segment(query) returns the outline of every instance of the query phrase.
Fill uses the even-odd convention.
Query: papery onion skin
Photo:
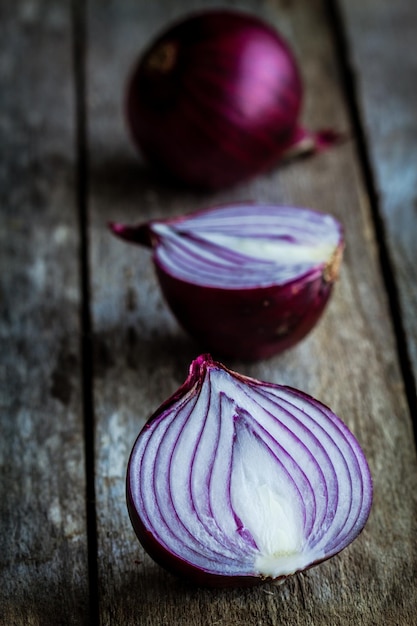
[[[170,572],[198,585],[217,587],[248,587],[270,580],[279,581],[324,561],[339,553],[361,533],[369,516],[372,500],[372,479],[365,456],[354,436],[330,409],[310,396],[292,388],[259,381],[231,371],[205,354],[194,360],[185,383],[151,416],[137,438],[131,453],[127,470],[126,493],[129,515],[136,534],[143,547],[156,562]],[[206,468],[201,464],[197,478],[203,488],[201,494],[191,487],[191,474],[196,469],[190,466],[190,495],[196,519],[187,521],[188,529],[181,528],[184,512],[175,508],[175,491],[184,488],[178,481],[178,459],[187,464],[191,447],[193,460],[201,453],[201,446],[209,443],[205,432],[206,424],[233,422],[236,428],[231,444],[236,447],[239,436],[239,401],[243,396],[243,405],[253,396],[252,413],[249,419],[256,423],[256,400],[260,400],[259,412],[260,426],[265,419],[273,424],[271,433],[264,431],[264,444],[268,448],[275,422],[284,440],[276,444],[282,455],[275,458],[276,464],[294,468],[294,476],[288,475],[288,483],[297,483],[297,489],[306,490],[300,499],[304,512],[300,511],[305,536],[298,560],[300,567],[291,567],[276,577],[264,574],[251,565],[252,554],[258,550],[244,519],[232,511],[236,521],[236,530],[222,530],[222,511],[214,514],[213,526],[216,530],[213,544],[224,541],[224,553],[233,551],[233,541],[236,536],[235,566],[228,564],[228,557],[219,552],[214,566],[210,556],[206,557],[203,538],[209,526],[201,517],[201,499],[222,497],[223,486],[217,480],[210,482],[216,461]],[[203,388],[211,385],[211,402],[237,388],[232,398],[235,408],[217,415],[208,402],[207,411],[194,416],[192,409],[184,424],[191,421],[190,432],[196,443],[190,443],[183,436],[185,427],[180,428],[178,436],[164,447],[165,441],[171,438],[169,431],[181,417],[181,410],[195,402],[193,409],[204,394]],[[230,496],[228,504],[233,511],[233,477],[239,465],[233,450],[230,454],[232,467],[228,476],[228,460],[220,459],[225,465],[225,472],[219,474]],[[152,474],[155,470],[166,476],[168,493],[153,493]],[[201,545],[202,565],[197,565],[187,558],[189,544]],[[255,475],[268,479],[256,456],[242,459],[248,468],[255,467]],[[160,505],[166,498],[172,510],[164,520]],[[170,544],[172,530],[174,537],[185,537],[182,554],[180,545]],[[276,415],[272,414],[268,400],[276,394]],[[157,439],[156,447],[147,457],[147,446],[152,446],[152,439]],[[293,416],[289,411],[287,398],[294,399]],[[244,503],[249,509],[256,505],[256,497]],[[219,451],[213,453],[223,458],[219,434]],[[263,432],[262,427],[252,435],[255,439]],[[241,551],[247,542],[248,559]],[[292,449],[282,447],[285,439]],[[220,390],[216,389],[216,381],[220,381]],[[311,489],[317,501],[311,500]],[[199,423],[203,423],[202,430],[198,433]],[[327,492],[325,505],[322,499]],[[152,512],[155,505],[157,513]]]
[[[182,20],[169,28],[152,43],[139,60],[129,80],[126,95],[127,121],[134,143],[156,169],[176,180],[195,187],[217,189],[235,184],[270,168],[295,145],[321,148],[329,141],[330,133],[315,136],[297,125],[302,103],[302,83],[295,59],[288,46],[273,28],[255,16],[231,10],[220,9],[202,11]],[[333,133],[330,143],[338,139]]]
[[[153,258],[162,291],[167,302],[182,327],[205,349],[220,357],[229,357],[252,361],[271,357],[296,345],[313,329],[320,318],[328,302],[339,271],[344,245],[342,226],[333,218],[311,210],[240,203],[199,211],[191,215],[170,220],[154,221],[132,227],[114,223],[110,226],[113,233],[126,240],[154,248]],[[291,236],[291,228],[301,229],[304,220],[311,240],[317,227],[317,247],[328,229],[332,231],[333,242],[328,254],[288,280],[274,281],[273,276],[267,284],[249,284],[239,287],[232,281],[238,278],[230,276],[229,283],[224,285],[207,284],[195,277],[189,276],[185,279],[161,261],[158,255],[159,246],[163,246],[163,236],[157,233],[159,223],[180,229],[187,223],[187,219],[211,214],[226,219],[230,211],[238,212],[234,219],[259,218],[267,210],[277,224],[282,216],[284,233],[283,240]],[[249,265],[236,268],[238,275],[252,269]],[[293,237],[301,237],[297,229]],[[296,217],[300,214],[300,225],[296,221]],[[284,224],[294,219],[296,224]],[[268,223],[265,228],[268,237]],[[329,219],[329,227],[324,221]],[[277,247],[281,245],[277,238]]]

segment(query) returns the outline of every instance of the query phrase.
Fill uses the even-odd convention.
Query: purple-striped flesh
[[[137,438],[130,457],[127,474],[127,502],[131,520],[139,540],[154,560],[173,573],[202,585],[237,586],[252,585],[264,580],[279,580],[317,564],[339,553],[358,536],[367,521],[372,501],[372,483],[368,464],[357,440],[344,423],[326,406],[302,392],[288,387],[259,381],[229,370],[206,354],[193,361],[186,382],[151,417]]]

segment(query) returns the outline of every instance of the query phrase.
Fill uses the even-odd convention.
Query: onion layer
[[[153,258],[162,290],[169,305],[182,326],[208,350],[219,355],[253,360],[271,356],[295,345],[312,329],[323,312],[338,274],[344,244],[341,225],[331,216],[307,209],[242,203],[234,205],[217,207],[186,216],[131,226],[113,223],[109,226],[115,234],[126,240],[153,247]]]
[[[203,585],[237,586],[254,584],[266,579],[281,579],[326,560],[341,551],[357,537],[367,521],[372,501],[372,482],[366,459],[355,437],[331,410],[306,394],[291,388],[263,382],[230,371],[207,355],[201,355],[191,365],[187,381],[151,417],[137,439],[130,457],[127,473],[127,504],[133,527],[142,545],[154,560],[173,573]]]
[[[302,100],[302,84],[295,60],[287,45],[276,31],[258,18],[240,12],[222,9],[202,11],[171,26],[155,40],[140,58],[129,81],[127,91],[127,119],[134,142],[145,156],[157,169],[186,184],[213,189],[231,185],[272,167],[282,156],[300,149],[319,149],[337,141],[337,135],[330,130],[315,134],[303,130],[298,124]]]

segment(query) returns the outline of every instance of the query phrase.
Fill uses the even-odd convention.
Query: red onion
[[[302,84],[295,60],[288,46],[274,29],[256,17],[234,11],[221,9],[202,11],[175,24],[157,38],[140,58],[129,81],[127,92],[127,117],[133,140],[145,156],[157,169],[186,184],[214,189],[234,184],[271,167],[283,156],[302,144],[319,148],[335,141],[338,137],[331,130],[315,134],[307,132],[298,125],[302,99]]]
[[[254,584],[266,579],[281,579],[317,564],[337,554],[355,539],[366,523],[372,502],[372,482],[366,459],[355,437],[331,410],[303,392],[287,387],[259,381],[230,371],[206,354],[192,362],[187,380],[151,417],[134,444],[127,469],[127,503],[132,524],[140,542],[153,559],[168,570],[199,584],[225,586]]]
[[[146,222],[137,226],[110,224],[113,232],[124,239],[153,247],[153,258],[160,284],[166,300],[180,323],[205,349],[220,355],[252,360],[269,357],[296,344],[313,328],[324,310],[337,276],[343,249],[342,225],[332,216],[305,209],[243,203],[219,207],[172,219]]]

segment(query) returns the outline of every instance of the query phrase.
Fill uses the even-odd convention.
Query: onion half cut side
[[[127,503],[132,525],[143,547],[156,562],[171,572],[198,584],[212,586],[248,586],[267,580],[278,581],[332,557],[349,545],[361,532],[369,515],[372,499],[372,481],[366,458],[353,434],[331,410],[318,401],[298,390],[256,380],[231,371],[205,354],[192,361],[186,382],[151,417],[137,438],[130,457],[127,473]]]
[[[295,345],[311,331],[320,317],[328,301],[338,275],[344,247],[343,227],[333,216],[305,208],[247,203],[238,203],[203,210],[187,215],[165,220],[155,220],[132,226],[116,223],[109,224],[113,233],[125,240],[151,247],[158,278],[164,297],[182,327],[200,343],[201,349],[209,351],[217,356],[255,360],[272,356]]]

